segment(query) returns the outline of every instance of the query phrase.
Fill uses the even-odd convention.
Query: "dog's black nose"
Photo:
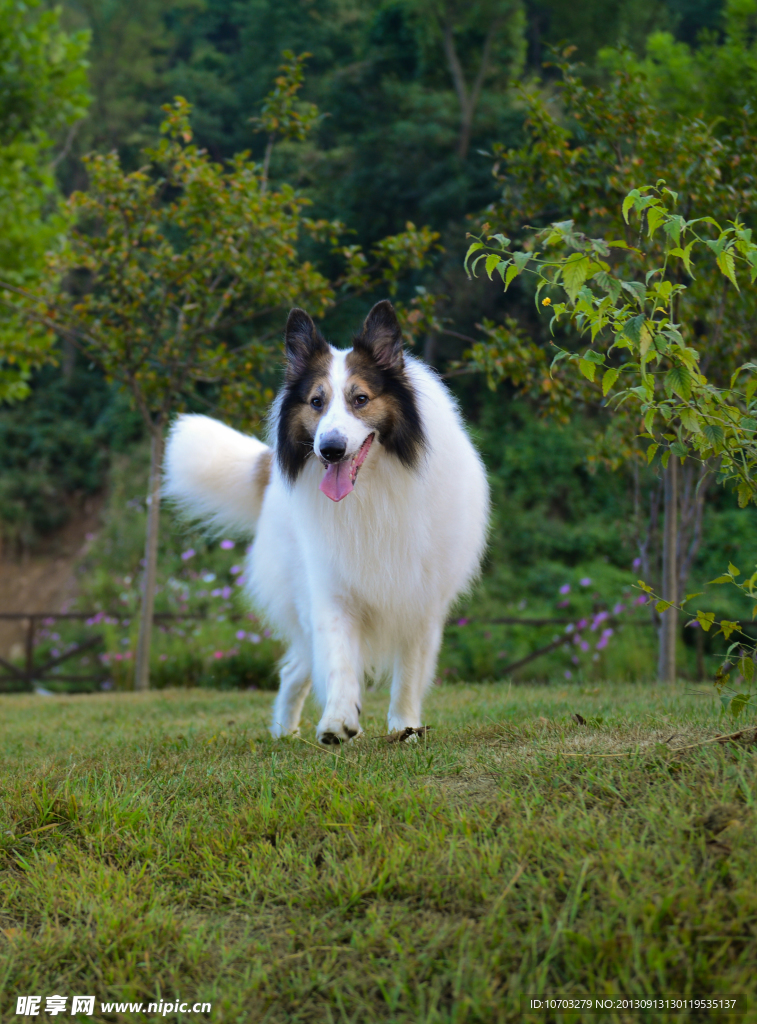
[[[342,460],[345,454],[347,445],[346,438],[337,432],[331,432],[322,438],[320,445],[320,455],[327,463],[336,463]]]

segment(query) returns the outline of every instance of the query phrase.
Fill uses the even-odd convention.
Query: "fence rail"
[[[0,683],[7,682],[22,683],[27,690],[33,690],[35,684],[53,681],[99,683],[108,677],[103,673],[79,675],[48,674],[55,668],[69,659],[81,656],[83,652],[93,649],[103,642],[103,637],[100,633],[73,649],[37,665],[34,659],[35,640],[39,624],[49,620],[75,620],[84,621],[101,617],[121,621],[128,617],[120,610],[116,612],[28,612],[0,613],[0,621],[17,621],[26,622],[23,667],[18,667],[0,656],[0,668],[5,669],[5,673],[0,675]],[[206,618],[202,613],[154,613],[153,621],[196,619]]]
[[[24,663],[22,668],[0,657],[0,668],[5,669],[5,674],[0,674],[0,683],[7,682],[21,683],[29,690],[34,689],[34,684],[54,681],[98,683],[104,681],[108,674],[70,675],[48,674],[64,662],[98,646],[104,639],[100,633],[74,649],[40,664],[35,663],[34,656],[35,641],[38,625],[46,620],[76,620],[85,621],[99,617],[121,621],[129,617],[120,610],[116,612],[26,612],[0,613],[0,621],[20,621],[27,622]],[[465,625],[512,625],[540,627],[569,625],[577,622],[576,617],[533,618],[499,617],[491,619],[465,618]],[[500,670],[503,675],[516,670],[571,641],[574,633],[569,631],[520,659],[504,666]],[[205,619],[208,614],[202,613],[154,613],[153,621]],[[754,620],[736,620],[740,626],[756,627]],[[652,622],[648,620],[635,620],[634,625],[651,626]],[[621,624],[614,615],[605,620],[615,626]],[[446,626],[461,624],[461,619],[450,619]],[[229,619],[233,621],[243,616],[231,615]]]

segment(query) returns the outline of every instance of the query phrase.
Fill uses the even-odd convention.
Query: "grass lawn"
[[[272,741],[265,730],[272,694],[196,690],[65,698],[9,697],[0,698],[0,1019],[46,1019],[15,1016],[17,995],[67,995],[67,1021],[73,994],[96,995],[95,1014],[79,1020],[144,1020],[146,1016],[101,1009],[100,1001],[208,1001],[211,1022],[484,1022],[555,1019],[553,1014],[522,1012],[521,996],[745,996],[749,1002],[745,1020],[757,1021],[757,869],[756,846],[757,747],[700,743],[724,730],[708,698],[685,695],[683,686],[515,687],[497,685],[434,687],[426,708],[431,730],[415,744],[388,743],[383,734],[387,692],[368,694],[364,711],[365,738],[335,752],[315,746],[312,707],[302,741]],[[659,1013],[654,1020],[725,1019],[720,1015]],[[162,1020],[207,1019],[171,1011]],[[619,1013],[603,1019],[642,1020],[643,1016]],[[732,805],[723,815],[718,832],[716,806]],[[559,1019],[603,1020],[579,1013]]]

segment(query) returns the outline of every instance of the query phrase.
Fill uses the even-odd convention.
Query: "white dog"
[[[433,679],[444,623],[451,604],[477,574],[487,532],[488,489],[483,466],[463,426],[453,398],[431,369],[403,352],[401,332],[393,307],[386,300],[373,307],[351,349],[339,351],[326,343],[305,311],[292,309],[286,327],[287,376],[271,412],[270,447],[203,415],[179,416],[169,435],[165,463],[165,493],[185,510],[216,528],[256,534],[245,569],[249,594],[289,649],[282,663],[271,728],[274,736],[297,733],[303,704],[311,684],[324,711],[316,730],[319,742],[331,745],[359,735],[363,675],[392,675],[388,725],[390,731],[420,727],[423,693]]]

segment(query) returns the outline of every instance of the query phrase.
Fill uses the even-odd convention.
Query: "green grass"
[[[99,1001],[201,1000],[212,1002],[212,1022],[484,1022],[550,1019],[520,1012],[520,995],[747,995],[747,1020],[757,1020],[757,871],[754,810],[757,793],[756,748],[693,745],[723,730],[710,702],[676,690],[637,685],[521,687],[435,686],[426,706],[432,730],[416,744],[389,744],[383,735],[386,691],[367,695],[364,739],[336,752],[315,747],[312,707],[302,741],[272,741],[265,730],[271,694],[192,690],[59,698],[5,697],[1,706],[0,1017],[14,1021],[17,994],[96,994],[95,1020],[145,1019],[100,1011]],[[737,820],[714,841],[697,821],[715,805],[729,803]],[[201,1019],[173,1013],[161,1020]]]

